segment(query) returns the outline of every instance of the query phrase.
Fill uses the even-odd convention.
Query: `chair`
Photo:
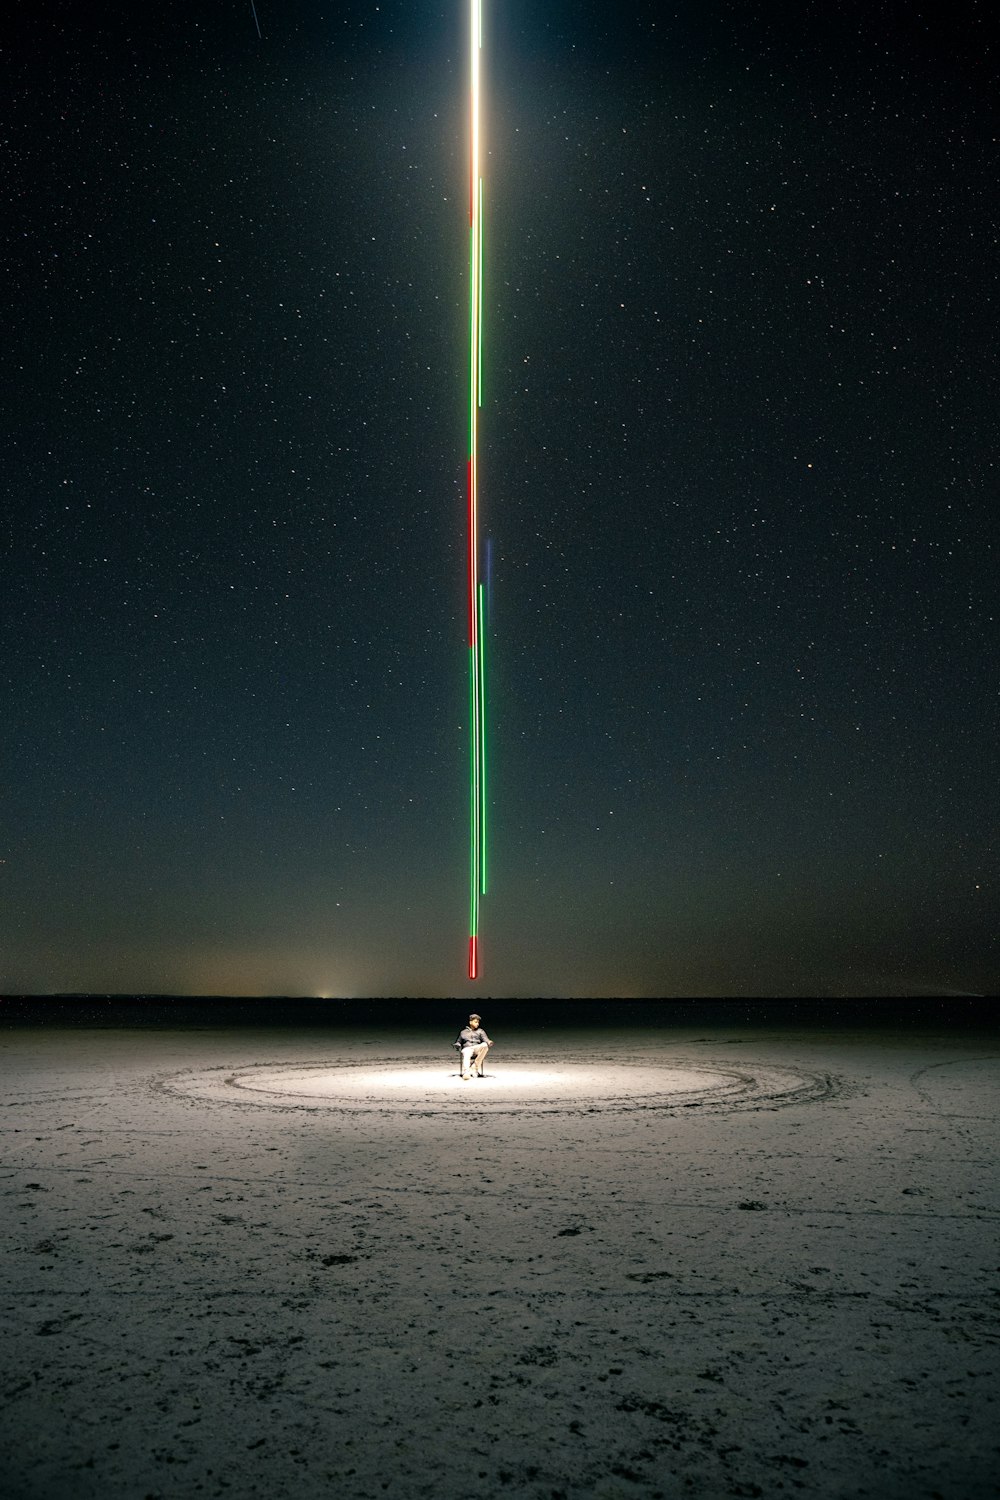
[[[481,1070],[480,1077],[485,1077],[485,1062],[488,1056],[489,1049],[487,1049],[480,1064]],[[454,1045],[458,1056],[459,1065],[461,1070],[461,1048],[457,1041]]]

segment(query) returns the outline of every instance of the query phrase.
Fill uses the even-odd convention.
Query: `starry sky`
[[[24,4],[6,44],[2,246],[5,426],[0,990],[266,995],[581,996],[952,994],[1000,989],[997,942],[997,112],[989,7],[858,4],[486,0],[486,393],[481,429],[482,522],[493,552],[489,643],[491,890],[481,909],[482,981],[466,982],[467,735],[464,549],[467,23],[461,1],[257,0],[260,38],[248,3],[90,4]]]

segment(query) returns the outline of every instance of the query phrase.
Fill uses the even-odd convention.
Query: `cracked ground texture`
[[[997,1118],[1000,1036],[673,1030],[561,1036],[557,1059],[538,1033],[499,1037],[483,1082],[461,1083],[446,1044],[419,1032],[394,1037],[390,1057],[365,1034],[24,1030],[0,1032],[4,1286],[0,1308],[0,1488],[10,1500],[277,1495],[446,1500],[497,1494],[544,1500],[788,1495],[960,1500],[999,1495]]]

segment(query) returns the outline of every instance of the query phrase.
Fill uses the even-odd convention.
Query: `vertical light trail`
[[[483,197],[481,108],[482,18],[481,0],[469,0],[470,67],[469,260],[470,303],[469,374],[468,535],[467,583],[470,702],[470,904],[468,978],[479,978],[479,904],[486,887],[485,673],[483,596],[479,576],[479,413],[482,402],[482,320],[484,211]]]
[[[486,730],[485,713],[486,693],[484,588],[481,581],[478,586],[478,613],[477,617],[479,650],[478,655],[479,699],[481,707],[481,724],[479,748],[480,790],[479,873],[479,886],[481,896],[487,893],[486,831],[487,823],[486,788]]]

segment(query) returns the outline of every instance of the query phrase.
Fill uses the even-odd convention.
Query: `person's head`
[[[469,1025],[478,1028],[481,1023],[481,1017],[477,1014],[471,1014],[469,1017]]]

